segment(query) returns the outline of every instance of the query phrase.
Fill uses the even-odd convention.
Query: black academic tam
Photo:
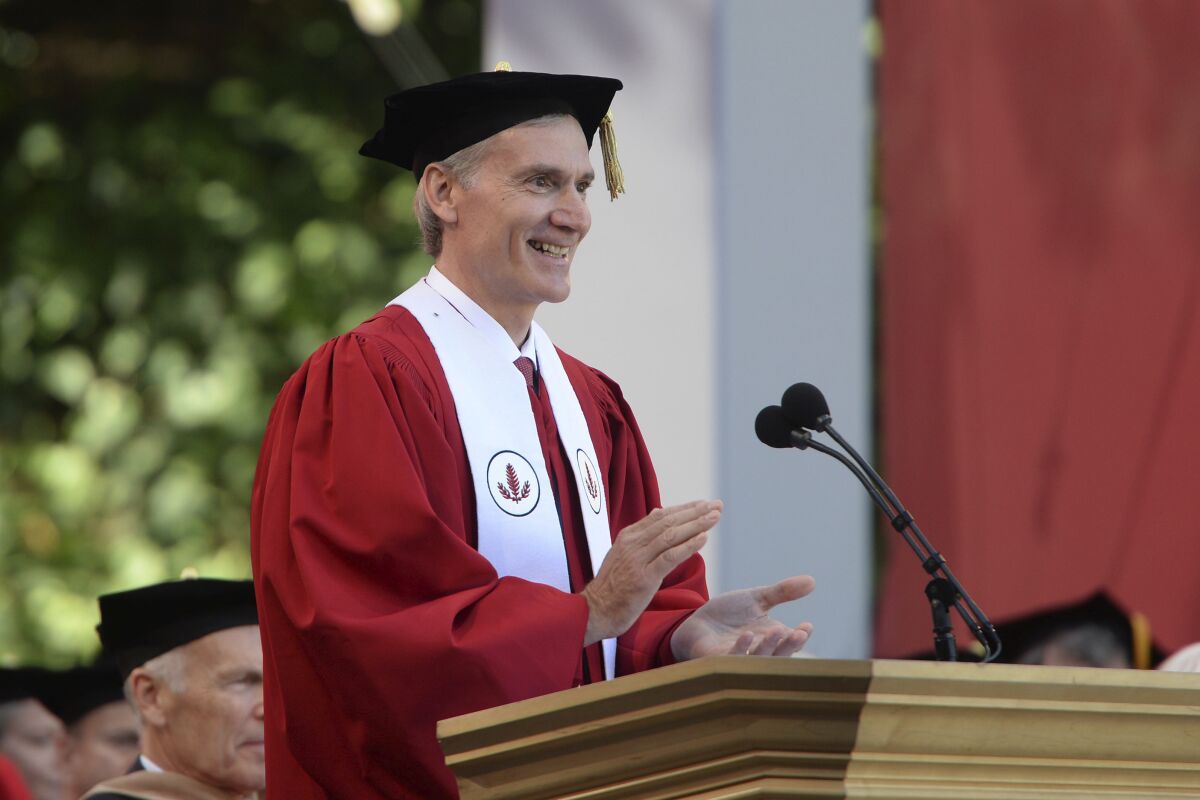
[[[110,653],[124,677],[150,659],[214,632],[233,627],[259,624],[252,581],[195,578],[168,582],[101,596],[99,600],[101,621],[96,630],[105,649]]]
[[[498,71],[468,75],[403,91],[386,99],[384,126],[359,149],[362,155],[383,160],[412,171],[419,180],[427,166],[518,124],[550,114],[568,114],[578,120],[590,149],[596,132],[617,91],[623,87],[621,81],[611,78],[526,72]]]

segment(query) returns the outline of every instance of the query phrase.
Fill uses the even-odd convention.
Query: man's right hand
[[[618,636],[628,630],[648,605],[664,579],[674,568],[699,551],[706,541],[708,532],[718,523],[722,508],[721,501],[695,501],[668,508],[659,508],[619,533],[595,577],[582,591],[590,609],[584,644],[589,645],[601,640]]]

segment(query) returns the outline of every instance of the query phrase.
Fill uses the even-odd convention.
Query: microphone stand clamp
[[[926,585],[925,592],[930,604],[932,614],[935,656],[937,661],[958,661],[956,643],[949,611],[960,599],[960,595],[951,582],[944,578],[935,576]]]

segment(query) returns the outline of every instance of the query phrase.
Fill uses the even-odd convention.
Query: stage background
[[[1200,224],[1200,53],[1194,45],[1200,6],[1186,0],[1011,3],[883,0],[880,11],[886,41],[881,70],[882,181],[886,227],[882,264],[882,444],[886,474],[980,603],[1000,623],[1106,592],[1125,612],[1145,614],[1160,646],[1170,650],[1200,638],[1200,547],[1193,496],[1200,473]],[[903,656],[925,645],[929,625],[918,567],[906,549],[894,543],[874,629],[877,654]]]

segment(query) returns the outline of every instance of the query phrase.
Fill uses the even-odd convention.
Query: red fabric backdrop
[[[1200,638],[1200,151],[1200,3],[1189,0],[922,0],[882,0],[882,171],[886,229],[882,263],[882,462],[888,479],[986,612],[997,622],[1084,599],[1101,589],[1126,610],[1146,613],[1157,643],[1168,651]],[[929,647],[930,624],[919,564],[898,538],[893,541],[877,614],[876,654],[897,657]]]

